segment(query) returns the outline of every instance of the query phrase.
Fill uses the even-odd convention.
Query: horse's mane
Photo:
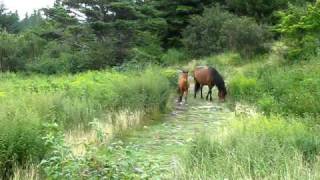
[[[227,91],[225,85],[225,83],[222,77],[219,72],[215,69],[211,67],[208,68],[210,72],[214,82],[213,82],[217,87],[219,91],[223,91],[226,95]]]

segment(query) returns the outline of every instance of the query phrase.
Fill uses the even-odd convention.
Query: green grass
[[[44,161],[43,166],[48,177],[56,177],[56,179],[64,179],[67,177],[70,179],[83,179],[90,175],[93,180],[102,176],[108,179],[172,179],[173,171],[173,167],[177,162],[177,158],[188,146],[196,134],[203,128],[209,129],[215,131],[217,125],[229,118],[233,118],[233,113],[224,109],[224,104],[216,103],[218,99],[214,98],[215,103],[208,102],[198,99],[189,98],[188,105],[175,105],[175,115],[164,115],[154,119],[147,121],[140,127],[132,129],[123,134],[112,139],[107,146],[104,144],[90,144],[86,146],[88,150],[84,155],[76,155],[69,151],[64,155],[64,148],[58,143],[53,143],[54,147],[58,151]]]
[[[245,71],[247,73],[238,73],[232,77],[229,85],[230,89],[230,93],[235,100],[240,101],[247,101],[255,104],[264,112],[268,114],[272,113],[286,115],[296,115],[302,117],[312,116],[315,117],[319,116],[320,112],[320,103],[318,100],[320,97],[320,80],[318,76],[320,72],[320,64],[316,61],[308,61],[310,62],[299,63],[291,65],[282,66],[270,65],[271,66],[266,65],[262,67]]]
[[[320,73],[319,61],[315,58],[307,61],[290,64],[275,54],[265,55],[248,60],[241,58],[235,54],[227,53],[217,56],[212,56],[196,62],[196,64],[213,66],[222,72],[226,80],[229,93],[229,100],[240,103],[248,103],[258,108],[260,114],[266,114],[253,118],[245,116],[236,119],[227,124],[223,124],[218,132],[212,135],[208,132],[198,135],[193,144],[182,157],[181,168],[178,172],[177,178],[184,179],[319,179],[320,151],[319,130],[318,126],[319,122],[320,106],[318,99],[320,98],[320,82],[318,77]]]
[[[81,127],[90,128],[89,123],[97,119],[103,122],[105,114],[110,114],[125,109],[132,112],[141,111],[146,113],[154,111],[165,111],[170,92],[170,84],[168,78],[162,75],[159,68],[150,68],[141,72],[125,72],[121,73],[113,71],[89,72],[75,75],[49,76],[34,75],[27,77],[22,75],[10,73],[0,74],[1,85],[0,86],[0,150],[1,154],[0,159],[0,169],[9,171],[14,164],[23,166],[29,163],[36,163],[40,161],[48,150],[42,139],[47,133],[43,125],[49,123],[57,123],[65,130]],[[112,123],[120,125],[117,121]]]
[[[188,151],[184,158],[183,166],[178,178],[185,179],[258,179],[318,179],[320,176],[319,172],[320,158],[319,160],[320,144],[318,130],[310,130],[307,126],[300,122],[288,122],[282,118],[274,117],[270,118],[262,117],[247,118],[231,121],[229,125],[221,128],[219,132],[213,135],[208,135],[208,132],[198,137]]]

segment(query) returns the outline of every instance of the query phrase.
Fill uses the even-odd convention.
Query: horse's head
[[[222,87],[224,88],[219,89],[218,96],[219,96],[219,100],[224,102],[226,98],[227,94],[227,92],[226,87]]]

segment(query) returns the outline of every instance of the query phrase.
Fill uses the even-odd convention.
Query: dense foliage
[[[101,155],[99,150],[106,147],[105,143],[86,144],[86,153],[82,156],[76,156],[65,142],[64,131],[73,129],[80,126],[88,129],[96,123],[105,121],[107,115],[111,116],[111,126],[118,123],[113,113],[124,111],[131,115],[138,111],[145,115],[153,111],[165,111],[170,94],[170,86],[177,87],[177,71],[188,59],[210,56],[193,64],[216,66],[226,77],[228,90],[232,100],[251,104],[258,107],[259,113],[265,114],[256,117],[236,118],[228,125],[223,124],[214,137],[206,135],[198,137],[189,149],[179,178],[190,179],[272,179],[308,177],[318,179],[320,146],[318,129],[320,110],[319,52],[320,40],[320,1],[310,0],[147,0],[56,0],[53,7],[38,10],[20,20],[17,13],[7,10],[4,5],[0,6],[0,179],[8,179],[15,167],[24,167],[42,162],[39,167],[47,178],[58,179],[78,179],[107,177],[117,179],[142,178],[141,174],[127,160],[116,162],[108,159],[108,153],[115,153],[110,150]],[[103,130],[97,129],[98,140],[105,138]],[[153,64],[172,67],[163,69],[151,68]],[[129,125],[134,123],[132,119],[122,116]],[[153,169],[147,163],[146,168]]]
[[[246,17],[238,17],[227,11],[222,9],[218,6],[205,10],[202,16],[195,16],[191,21],[190,25],[186,29],[184,33],[184,42],[187,50],[194,56],[206,56],[219,53],[226,51],[231,51],[240,52],[244,56],[251,56],[255,54],[263,51],[265,42],[267,41],[267,33],[266,28],[256,23],[253,19]]]
[[[43,9],[26,16],[20,22],[17,14],[6,10],[5,6],[1,5],[0,12],[1,45],[0,54],[0,71],[24,71],[48,74],[69,73],[75,73],[90,70],[97,70],[129,63],[152,64],[158,64],[173,58],[179,53],[186,52],[182,50],[174,55],[170,49],[186,49],[189,55],[197,57],[228,51],[237,51],[243,56],[249,57],[267,50],[268,44],[272,39],[270,26],[278,23],[279,16],[274,16],[278,10],[285,10],[280,15],[280,24],[277,29],[288,39],[288,44],[292,49],[289,54],[295,57],[301,53],[301,49],[309,49],[314,55],[317,46],[313,42],[317,42],[317,35],[308,22],[312,23],[312,18],[317,18],[316,14],[318,5],[305,8],[307,1],[288,0],[276,1],[240,1],[208,0],[186,1],[170,1],[166,0],[156,1],[124,1],[110,0],[106,1],[66,0],[57,0],[52,8]],[[296,24],[299,24],[294,31],[289,29]],[[297,42],[291,39],[299,35]],[[288,3],[292,4],[287,12]],[[309,33],[301,33],[303,29]],[[305,25],[298,21],[304,21]],[[295,5],[300,5],[297,9]],[[167,55],[172,54],[172,58]]]
[[[281,33],[285,38],[284,40],[289,47],[290,48],[288,54],[291,60],[305,59],[309,59],[311,57],[319,55],[319,48],[320,36],[319,38],[320,22],[319,16],[320,10],[320,2],[318,1],[314,4],[304,8],[292,6],[286,11],[280,12],[279,15],[281,19],[280,23],[277,27],[277,31]]]
[[[0,139],[0,162],[1,176],[11,171],[14,165],[23,165],[27,162],[39,162],[43,157],[46,151],[46,147],[42,138],[47,134],[43,125],[49,123],[56,123],[65,129],[70,129],[81,126],[87,127],[94,119],[101,119],[103,122],[103,115],[125,109],[130,109],[130,111],[137,111],[148,112],[154,110],[165,110],[170,91],[169,86],[169,82],[166,77],[160,75],[161,73],[155,69],[150,69],[140,73],[133,72],[128,74],[113,72],[90,72],[73,76],[49,77],[36,76],[27,78],[19,75],[11,74],[1,74],[0,97],[0,122],[1,126]]]

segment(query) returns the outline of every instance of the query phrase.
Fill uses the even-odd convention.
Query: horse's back
[[[196,67],[194,71],[194,77],[197,82],[203,85],[211,85],[213,80],[212,73],[210,68],[206,66],[205,67],[201,66],[200,67]]]

